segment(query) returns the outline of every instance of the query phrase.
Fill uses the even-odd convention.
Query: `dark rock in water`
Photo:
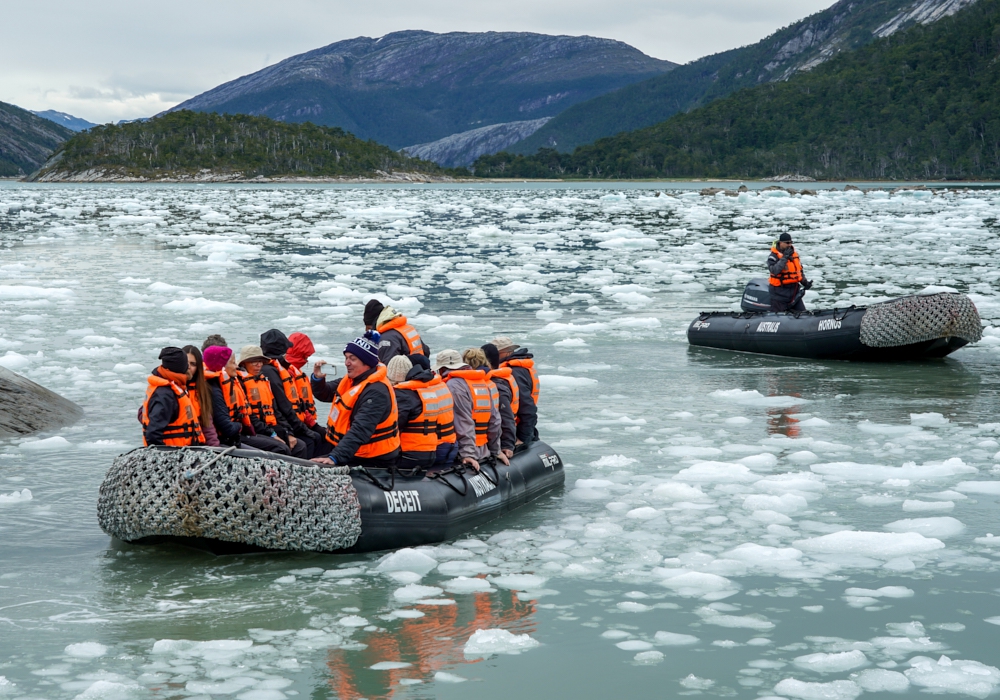
[[[20,436],[69,425],[77,421],[83,414],[83,409],[71,401],[3,367],[0,367],[0,438]]]

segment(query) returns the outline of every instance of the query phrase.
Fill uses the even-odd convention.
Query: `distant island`
[[[72,136],[28,179],[38,182],[237,182],[309,179],[417,182],[448,178],[447,172],[433,163],[406,156],[374,141],[363,141],[340,128],[319,126],[309,123],[284,123],[264,117],[193,112],[184,110],[165,114],[147,121],[98,126]]]

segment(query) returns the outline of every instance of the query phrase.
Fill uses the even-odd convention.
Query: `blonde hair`
[[[463,353],[462,358],[465,363],[474,369],[476,369],[489,365],[485,354],[483,350],[479,348],[468,348]]]

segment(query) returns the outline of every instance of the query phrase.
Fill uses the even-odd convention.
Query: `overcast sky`
[[[0,100],[33,110],[56,109],[99,123],[153,115],[205,90],[298,53],[360,35],[375,37],[398,30],[419,29],[434,31],[528,31],[551,34],[588,35],[619,39],[654,57],[684,63],[712,53],[755,42],[779,28],[833,4],[833,0],[504,0],[500,2],[457,0],[243,0],[95,1],[63,0],[4,1],[3,6],[3,39],[0,44]]]

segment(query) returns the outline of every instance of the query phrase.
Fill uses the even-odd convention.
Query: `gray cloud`
[[[754,42],[779,28],[830,5],[834,0],[581,0],[517,0],[471,3],[459,0],[372,0],[362,3],[339,0],[255,0],[210,2],[185,0],[163,3],[141,0],[82,3],[75,0],[54,0],[44,3],[7,3],[4,9],[5,39],[0,44],[0,100],[33,109],[58,109],[98,122],[151,115],[195,94],[300,52],[359,35],[378,36],[405,28],[435,31],[532,31],[542,33],[604,36],[624,41],[653,56],[680,62]]]

